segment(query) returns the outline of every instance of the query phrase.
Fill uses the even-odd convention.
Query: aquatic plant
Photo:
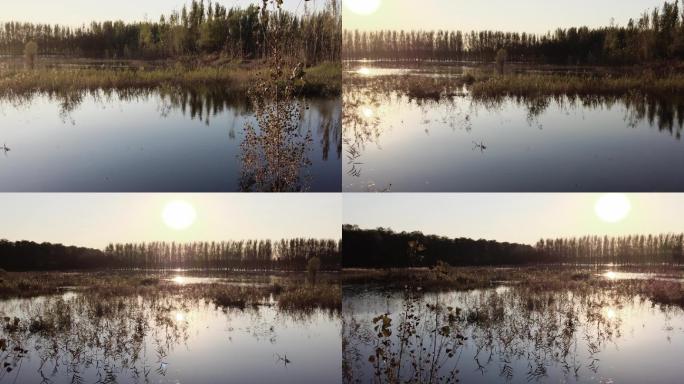
[[[472,368],[491,378],[495,374],[508,383],[519,376],[530,381],[545,381],[559,374],[567,379],[580,380],[587,375],[601,375],[602,352],[610,345],[618,345],[625,332],[620,309],[628,305],[648,308],[657,304],[668,319],[682,316],[684,307],[671,304],[681,297],[681,282],[661,280],[611,280],[594,274],[588,275],[575,269],[507,269],[503,271],[492,268],[462,268],[467,275],[488,275],[490,279],[508,275],[508,280],[476,288],[454,284],[452,288],[435,293],[414,284],[416,273],[401,280],[406,287],[376,291],[377,285],[361,285],[345,283],[345,299],[343,335],[345,382],[433,383],[458,381],[460,373]],[[374,315],[366,313],[369,308],[387,308],[385,312]]]

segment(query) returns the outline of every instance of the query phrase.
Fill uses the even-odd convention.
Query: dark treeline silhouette
[[[257,59],[266,56],[266,45],[263,40],[267,28],[282,28],[288,37],[286,51],[309,64],[325,61],[339,61],[341,45],[341,20],[338,0],[318,0],[302,2],[302,14],[283,12],[265,19],[256,3],[245,8],[228,8],[218,3],[193,0],[189,7],[185,5],[180,12],[176,11],[167,16],[162,15],[158,22],[145,22],[126,23],[119,21],[94,22],[80,27],[27,23],[12,21],[0,26],[0,54],[22,55],[28,42],[37,42],[40,55],[63,55],[77,57],[123,59],[133,58],[142,59],[170,58],[203,53],[210,54],[218,53],[241,59]]]
[[[453,266],[505,265],[517,265],[537,263],[588,264],[598,265],[603,264],[625,265],[630,264],[684,264],[684,234],[638,235],[617,237],[595,236],[541,240],[533,247],[529,245],[463,238],[450,238],[432,235],[426,235],[420,232],[395,232],[390,229],[381,228],[370,230],[365,230],[353,225],[343,225],[343,268],[431,267],[442,261]]]
[[[343,230],[343,267],[348,268],[432,267],[439,261],[455,266],[476,265],[519,264],[536,261],[537,254],[534,248],[528,245],[462,238],[453,239],[445,237],[432,235],[425,235],[420,232],[406,232],[396,233],[390,229],[380,228],[372,230],[364,230],[352,225],[344,225]]]
[[[110,244],[103,250],[88,248],[63,246],[62,244],[38,243],[27,241],[12,242],[0,239],[0,268],[12,271],[35,270],[122,269],[168,269],[177,268],[198,269],[275,270],[306,271],[308,261],[314,257],[320,259],[321,270],[338,270],[341,265],[340,252],[341,242],[336,240],[310,239],[298,238],[275,241],[261,240],[182,243],[164,242]]]
[[[522,62],[560,64],[633,64],[665,60],[684,60],[684,13],[680,13],[679,0],[672,2],[665,2],[662,8],[645,13],[637,20],[631,19],[626,26],[611,26],[599,28],[586,27],[561,29],[541,35],[536,34],[493,31],[375,31],[369,32],[345,30],[343,34],[343,57],[350,60],[361,59],[405,60],[410,59],[434,60],[493,61],[502,49],[507,53],[508,60]]]

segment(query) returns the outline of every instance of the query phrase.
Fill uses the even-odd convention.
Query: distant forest
[[[328,240],[298,238],[277,241],[259,240],[181,243],[156,242],[144,243],[110,244],[104,250],[25,241],[12,242],[0,239],[0,268],[11,271],[40,270],[134,269],[162,269],[183,268],[192,269],[279,270],[305,270],[309,259],[316,257],[320,260],[321,270],[339,270],[341,265],[340,252],[341,242],[336,240]]]
[[[684,263],[684,234],[642,235],[615,237],[588,236],[577,238],[565,238],[541,240],[534,246],[520,244],[462,238],[450,238],[432,235],[425,235],[420,232],[395,232],[390,229],[381,228],[370,230],[364,230],[352,225],[344,225],[343,230],[343,268],[354,268],[431,267],[439,261],[455,266],[518,265],[536,263],[591,264],[679,264]]]
[[[130,23],[119,21],[94,22],[80,27],[26,23],[19,21],[6,22],[0,28],[0,55],[22,55],[26,44],[32,41],[38,43],[38,52],[42,55],[59,55],[75,57],[118,59],[159,59],[201,54],[221,54],[240,59],[258,59],[266,56],[265,31],[276,26],[285,31],[287,50],[295,57],[306,59],[306,64],[313,64],[325,61],[339,61],[341,48],[341,21],[339,0],[326,0],[302,1],[301,14],[283,12],[265,19],[257,5],[251,5],[246,8],[227,8],[218,3],[193,0],[189,7],[184,6],[180,12],[176,11],[167,16],[162,15],[156,22],[149,21]],[[313,11],[313,2],[317,9]]]
[[[358,59],[468,61],[490,62],[495,60],[498,52],[503,49],[508,60],[519,62],[559,64],[633,64],[684,59],[684,12],[681,12],[677,1],[664,3],[663,8],[644,13],[638,20],[631,19],[626,26],[611,26],[593,29],[587,27],[560,29],[543,35],[494,31],[475,31],[469,32],[455,31],[378,31],[366,32],[345,30],[343,34],[343,59],[358,60]]]

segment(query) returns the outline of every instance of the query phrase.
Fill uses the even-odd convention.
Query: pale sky
[[[612,17],[618,25],[626,25],[630,17],[636,19],[646,10],[651,10],[656,6],[661,7],[665,0],[436,0],[380,0],[381,4],[376,12],[368,16],[364,16],[351,12],[350,4],[356,1],[376,1],[374,0],[344,0],[343,5],[343,25],[345,29],[375,30],[382,29],[440,29],[468,31],[473,30],[489,30],[543,33],[560,27],[585,26],[593,27],[609,25]]]
[[[79,26],[83,24],[88,24],[92,21],[122,20],[127,22],[148,20],[157,21],[162,13],[167,16],[174,10],[180,10],[184,4],[190,5],[193,0],[118,0],[114,1],[94,0],[0,0],[0,22],[11,21],[16,21],[67,25],[72,26]],[[213,0],[212,4],[217,2],[229,8],[234,7],[246,7],[252,4],[260,4],[261,0]],[[304,0],[285,0],[285,8],[291,10],[302,10],[304,6]],[[313,0],[310,9],[320,8],[325,5],[324,0]]]
[[[390,228],[398,232],[419,230],[426,234],[443,235],[449,237],[463,237],[534,244],[541,238],[589,235],[656,234],[672,232],[684,233],[684,223],[681,219],[681,214],[684,210],[684,194],[626,194],[632,209],[623,221],[611,224],[601,220],[595,212],[595,204],[602,194],[346,194],[343,199],[344,209],[343,218],[344,224],[355,224],[366,229],[381,227]]]
[[[336,194],[1,194],[0,199],[0,237],[11,241],[26,240],[92,247],[102,249],[110,242],[174,241],[180,242],[255,239],[275,239],[298,237],[341,239],[341,197]],[[162,219],[162,213],[167,203],[180,200],[193,206],[196,212],[196,222],[186,230],[174,230],[167,226]]]

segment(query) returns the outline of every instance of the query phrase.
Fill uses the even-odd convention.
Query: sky
[[[341,196],[333,194],[99,194],[4,194],[0,200],[0,237],[12,241],[25,240],[91,247],[101,249],[111,242],[173,241],[179,242],[254,239],[276,239],[298,237],[337,239],[341,238]],[[165,224],[162,214],[167,204],[178,200],[188,202],[196,210],[196,220],[187,230],[175,230]]]
[[[612,17],[618,25],[626,25],[630,18],[637,19],[646,9],[651,10],[656,6],[661,7],[665,0],[473,0],[380,0],[381,4],[376,12],[368,16],[364,16],[351,12],[350,4],[356,1],[366,2],[376,0],[344,0],[343,5],[343,24],[346,29],[374,30],[383,29],[442,29],[467,31],[474,30],[491,30],[542,33],[554,30],[559,27],[586,26],[592,27],[609,25]]]
[[[684,194],[626,194],[632,209],[624,220],[616,223],[609,223],[601,220],[595,211],[595,204],[604,195],[598,194],[346,194],[343,199],[343,220],[345,224],[355,224],[365,229],[390,228],[398,232],[419,230],[426,234],[442,235],[454,238],[462,237],[533,244],[542,238],[590,235],[656,234],[672,232],[684,233],[684,222],[676,212],[684,212]]]
[[[86,0],[1,0],[0,22],[7,21],[16,21],[77,26],[93,21],[122,20],[127,22],[148,20],[157,21],[162,14],[168,15],[174,10],[180,10],[184,4],[190,4],[192,0],[118,0],[114,1]],[[218,0],[219,3],[229,8],[234,6],[246,7],[252,4],[260,4],[261,0]],[[302,0],[285,0],[285,8],[290,10],[303,9]],[[323,0],[313,0],[319,8],[324,4]],[[212,4],[218,1],[213,0]]]

